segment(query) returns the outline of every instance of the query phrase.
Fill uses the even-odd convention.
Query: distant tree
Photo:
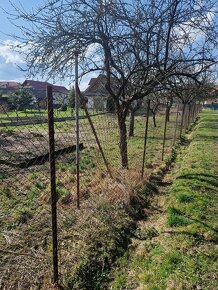
[[[192,106],[194,104],[197,102],[202,102],[207,99],[210,99],[210,97],[213,93],[213,90],[214,86],[212,85],[210,80],[207,74],[202,73],[197,80],[185,77],[186,76],[178,76],[172,80],[171,85],[171,89],[173,94],[179,101],[179,102],[183,104],[182,111],[181,120],[180,133],[180,137],[182,136],[182,132],[184,128],[187,129],[188,124],[189,126],[190,121]]]
[[[8,96],[2,94],[2,92],[0,92],[0,113],[3,112],[3,113],[8,109],[6,109],[8,106]],[[5,105],[6,103],[6,107]]]
[[[0,93],[0,102],[5,100],[5,98],[2,93],[1,91]]]
[[[33,96],[29,90],[19,85],[15,92],[10,94],[8,98],[10,104],[12,109],[14,109],[16,113],[18,120],[18,111],[24,110],[26,113],[26,109],[30,108],[31,104],[33,101]]]

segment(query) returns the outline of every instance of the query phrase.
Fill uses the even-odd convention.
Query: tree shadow
[[[209,136],[201,134],[199,134],[195,137],[195,141],[199,141],[203,140],[210,141],[214,141],[218,140],[218,136],[216,135],[211,135]]]
[[[218,187],[218,183],[217,181],[209,180],[208,178],[214,178],[212,179],[218,180],[218,176],[217,175],[203,174],[185,174],[187,175],[182,175],[177,177],[177,179],[197,179],[198,181],[207,183],[213,186]],[[205,177],[209,177],[207,178]]]
[[[186,235],[192,237],[196,240],[200,242],[203,241],[203,242],[212,243],[210,242],[217,244],[218,242],[218,237],[213,238],[211,239],[207,239],[202,235],[197,233],[193,233],[188,231],[179,231],[169,230],[165,230],[167,231],[162,231],[161,234],[179,235]]]
[[[217,131],[218,124],[216,123],[212,123],[212,125],[210,121],[210,124],[208,121],[208,124],[200,125],[199,128],[202,129],[216,129]]]
[[[179,210],[178,213],[179,215],[184,217],[190,220],[191,221],[195,222],[202,225],[203,226],[215,232],[216,233],[218,233],[218,229],[213,227],[214,226],[209,225],[205,222],[203,222],[203,221],[193,217],[190,215],[183,212]]]

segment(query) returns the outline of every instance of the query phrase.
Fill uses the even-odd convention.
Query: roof
[[[25,80],[22,85],[24,86],[28,86],[36,90],[41,90],[45,91],[47,86],[50,85],[52,86],[53,90],[53,92],[58,92],[64,94],[68,94],[69,92],[70,91],[63,86],[59,86],[51,84],[47,82],[38,81],[30,80]]]
[[[69,90],[62,86],[60,86],[52,85],[54,93],[55,92],[60,92],[58,93],[68,94],[69,92]]]
[[[105,87],[106,83],[106,76],[104,75],[100,75],[96,78],[93,78],[89,81],[88,88],[83,92],[84,96],[100,96],[98,95],[104,96],[108,96],[109,94]]]
[[[0,81],[0,88],[16,88],[18,85],[18,83],[13,81]]]

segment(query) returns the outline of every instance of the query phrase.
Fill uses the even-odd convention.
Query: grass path
[[[218,285],[216,278],[218,275],[217,270],[218,266],[217,261],[217,240],[218,226],[217,228],[218,185],[218,114],[211,111],[206,111],[201,114],[199,123],[194,130],[189,136],[192,140],[188,148],[181,148],[174,169],[166,175],[164,179],[157,195],[153,196],[150,206],[144,210],[148,219],[139,222],[137,231],[128,252],[120,259],[110,289],[135,289],[140,290],[147,289],[152,290],[173,289],[177,290],[188,289],[208,289],[212,290],[217,289]]]

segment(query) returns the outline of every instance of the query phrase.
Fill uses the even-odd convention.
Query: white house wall
[[[88,97],[88,104],[87,105],[88,109],[93,109],[94,107],[94,101],[92,97]]]
[[[66,105],[67,103],[67,95],[61,93],[55,92],[53,92],[53,103],[55,104],[62,105]]]

